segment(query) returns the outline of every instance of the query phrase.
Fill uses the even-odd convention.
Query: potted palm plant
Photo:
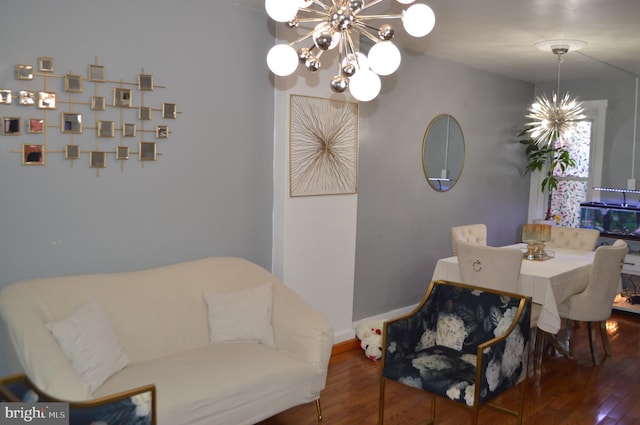
[[[541,191],[547,194],[547,207],[545,216],[545,220],[551,220],[553,217],[551,210],[552,197],[553,191],[557,189],[558,181],[553,172],[558,168],[560,172],[564,172],[567,168],[575,166],[575,160],[570,156],[570,152],[563,146],[556,146],[555,140],[547,144],[540,144],[529,138],[520,140],[526,147],[525,153],[527,157],[528,161],[525,172],[536,171],[547,172],[541,184]],[[520,137],[528,135],[527,129],[518,135]]]

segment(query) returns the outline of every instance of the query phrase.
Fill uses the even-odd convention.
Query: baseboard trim
[[[332,359],[337,356],[344,353],[354,350],[360,349],[360,344],[357,338],[353,338],[346,341],[341,342],[333,345],[331,355]]]

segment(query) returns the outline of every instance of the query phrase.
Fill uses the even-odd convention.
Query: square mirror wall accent
[[[99,120],[97,123],[97,133],[98,137],[103,138],[113,138],[115,135],[115,121],[105,121]]]
[[[89,81],[96,82],[104,82],[105,80],[105,67],[100,65],[89,65]]]
[[[139,107],[139,112],[138,116],[139,120],[151,120],[151,108],[149,107]]]
[[[15,136],[21,134],[21,117],[3,117],[2,128],[2,135],[8,135]]]
[[[156,161],[156,142],[140,142],[139,151],[139,161]]]
[[[52,92],[46,92],[40,91],[42,92],[38,92],[38,108],[43,109],[56,109],[56,94]]]
[[[11,104],[13,96],[12,95],[12,90],[2,89],[0,89],[0,104]]]
[[[102,111],[106,110],[106,98],[102,96],[92,96],[91,99],[91,109],[95,111]]]
[[[138,89],[141,91],[151,91],[154,89],[153,82],[153,75],[145,74],[138,74]]]
[[[114,88],[114,107],[130,108],[132,105],[132,90],[123,88]]]
[[[169,137],[169,133],[168,126],[157,126],[156,129],[156,138],[159,139],[165,139]]]
[[[163,103],[162,106],[162,117],[166,119],[175,119],[177,115],[176,103]]]
[[[116,153],[116,159],[119,160],[128,160],[129,158],[129,147],[125,146],[117,146]]]
[[[50,57],[38,57],[38,71],[44,73],[50,73],[54,72],[54,59]]]
[[[134,123],[125,123],[123,124],[122,133],[123,137],[136,137],[136,124]]]
[[[32,80],[33,78],[33,65],[28,65],[20,64],[16,66],[16,75],[17,79],[22,80]]]
[[[80,158],[80,149],[79,145],[73,144],[67,144],[65,147],[65,158],[71,160],[81,159]]]
[[[35,97],[35,93],[32,91],[25,91],[23,90],[18,92],[18,103],[23,106],[34,106],[36,101]]]
[[[1,136],[23,136],[14,139],[4,138],[5,142],[14,145],[7,150],[15,155],[21,155],[21,162],[26,165],[42,165],[49,162],[47,158],[50,153],[55,155],[57,166],[61,156],[70,161],[67,166],[74,168],[73,161],[85,155],[89,157],[89,168],[107,168],[107,157],[120,161],[121,171],[135,164],[123,162],[135,156],[141,161],[156,161],[159,155],[158,146],[166,143],[161,139],[168,139],[170,132],[167,120],[175,120],[182,112],[177,110],[177,103],[165,102],[158,95],[166,86],[158,85],[154,75],[142,68],[129,74],[129,79],[117,78],[107,79],[105,66],[100,64],[97,56],[79,72],[58,63],[51,56],[37,56],[37,60],[25,59],[25,63],[12,63],[8,79],[14,79],[13,83],[0,88],[0,109],[5,109],[4,116],[0,116]],[[144,168],[144,164],[138,163],[139,168]],[[31,112],[23,107],[32,107]]]
[[[82,124],[82,114],[78,113],[61,113],[61,129],[62,133],[81,134],[83,129]]]
[[[25,165],[44,165],[44,145],[40,144],[22,144],[22,163]]]
[[[29,121],[28,128],[28,132],[36,134],[45,132],[44,131],[44,119],[38,118],[30,118]]]
[[[91,151],[90,154],[90,168],[106,168],[106,152],[96,151]]]
[[[65,74],[65,92],[71,92],[80,93],[83,91],[82,86],[82,79],[80,75]]]

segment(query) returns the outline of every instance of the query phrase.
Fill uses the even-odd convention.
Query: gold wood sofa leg
[[[318,419],[318,423],[322,423],[323,421],[322,410],[320,400],[320,398],[319,398],[315,401]]]

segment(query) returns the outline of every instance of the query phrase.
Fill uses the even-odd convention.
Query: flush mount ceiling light
[[[394,36],[394,30],[388,23],[377,27],[368,24],[369,20],[391,19],[400,18],[407,33],[415,37],[423,37],[431,32],[435,24],[435,16],[431,8],[425,4],[418,3],[409,7],[400,14],[376,15],[364,15],[367,9],[386,0],[324,0],[265,0],[265,10],[274,21],[283,22],[290,28],[296,28],[301,24],[316,24],[307,34],[288,44],[278,44],[271,48],[267,56],[267,62],[270,69],[275,75],[284,76],[292,74],[300,63],[313,72],[321,68],[320,56],[327,50],[338,48],[338,73],[331,79],[330,88],[340,94],[348,88],[353,97],[361,101],[369,101],[377,96],[381,87],[380,75],[390,75],[399,67],[401,59],[400,51],[391,41]],[[375,42],[367,56],[355,49],[354,36],[357,32]],[[293,46],[311,38],[309,45],[300,47],[296,50]],[[401,4],[410,4],[415,0],[397,0]]]
[[[583,47],[587,43],[577,40],[549,40],[536,43],[537,48],[544,51],[550,51],[557,56],[557,83],[556,90],[550,99],[544,94],[537,97],[534,102],[528,109],[529,113],[525,117],[533,120],[526,124],[529,133],[532,140],[539,145],[552,145],[560,135],[573,127],[580,121],[585,119],[582,105],[576,97],[567,93],[560,97],[560,68],[562,61],[562,56],[570,51],[574,51]]]

